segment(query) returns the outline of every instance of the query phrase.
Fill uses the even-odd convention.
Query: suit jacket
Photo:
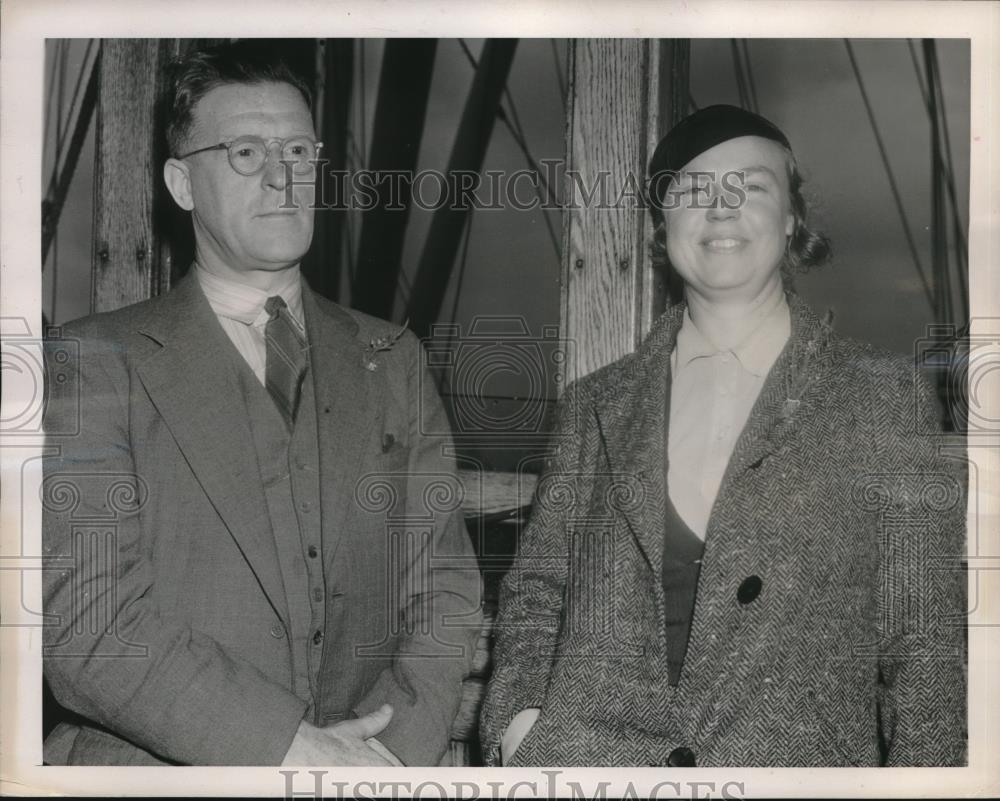
[[[83,717],[79,725],[61,724],[45,742],[48,763],[279,765],[308,704],[293,693],[288,611],[254,446],[233,373],[239,358],[192,275],[164,296],[67,325],[62,341],[78,341],[78,354],[63,371],[71,380],[51,385],[45,430],[79,434],[49,437],[43,490],[45,571],[45,674],[59,703]],[[396,333],[397,328],[320,298],[302,287],[316,402],[326,603],[325,632],[313,723],[324,726],[392,703],[395,716],[379,738],[407,764],[436,764],[446,750],[479,621],[479,578],[461,512],[449,440],[422,432],[449,430],[436,390],[421,366],[420,345],[410,332],[372,359],[371,340]]]
[[[565,391],[553,456],[538,488],[531,520],[520,542],[516,563],[503,582],[495,636],[494,669],[480,721],[487,763],[497,764],[499,737],[519,710],[539,706],[542,712],[508,765],[671,765],[688,748],[699,766],[953,765],[963,763],[966,713],[963,641],[966,581],[962,568],[966,490],[963,462],[942,457],[934,397],[908,360],[835,335],[801,301],[791,295],[792,336],[768,376],[734,451],[709,520],[688,648],[679,684],[668,684],[661,568],[664,547],[666,406],[671,354],[682,319],[681,306],[666,313],[637,352],[587,377]]]

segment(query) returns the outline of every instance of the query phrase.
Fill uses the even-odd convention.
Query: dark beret
[[[650,198],[657,210],[662,209],[665,195],[674,176],[698,155],[725,141],[744,136],[757,136],[772,140],[790,149],[790,144],[782,131],[766,118],[735,106],[720,104],[703,108],[686,117],[671,129],[658,143],[649,165],[650,184],[649,189]]]

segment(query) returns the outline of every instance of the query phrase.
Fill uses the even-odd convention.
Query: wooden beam
[[[495,122],[499,105],[513,59],[517,43],[517,39],[489,39],[484,45],[464,109],[447,168],[448,176],[459,171],[480,173]],[[436,320],[451,277],[463,230],[470,209],[448,203],[435,211],[413,283],[408,309],[409,326],[419,336],[428,336],[431,326]]]
[[[665,308],[668,296],[665,276],[653,270],[647,251],[653,223],[642,202],[648,159],[661,135],[687,113],[689,44],[683,40],[581,39],[571,42],[567,151],[568,171],[566,194],[570,204],[565,219],[561,307],[561,336],[572,343],[574,357],[567,363],[567,381],[575,380],[633,351]]]
[[[571,45],[571,76],[567,155],[568,242],[562,266],[561,337],[573,343],[574,357],[567,366],[567,381],[572,381],[633,351],[644,333],[643,294],[648,262],[643,235],[645,229],[641,195],[648,149],[650,64],[649,41],[639,39],[576,39]]]
[[[153,216],[154,197],[161,182],[156,143],[157,132],[155,115],[159,77],[166,52],[160,40],[131,38],[103,40],[99,71],[94,192],[94,234],[92,311],[107,311],[148,298],[161,288],[162,264],[159,238],[154,234]]]
[[[415,175],[423,132],[437,44],[435,39],[388,39],[385,44],[372,135],[371,151],[367,166],[372,172],[399,171],[408,176]],[[391,318],[401,264],[404,241],[411,204],[411,180],[388,178],[375,184],[379,202],[374,208],[364,211],[357,263],[357,275],[351,302],[353,308],[383,318]]]

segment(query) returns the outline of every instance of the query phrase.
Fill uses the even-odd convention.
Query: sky
[[[907,244],[843,40],[750,40],[748,51],[760,111],[786,131],[806,178],[814,223],[833,240],[834,262],[798,280],[798,289],[819,311],[832,308],[838,331],[900,352],[910,352],[933,318]],[[548,214],[557,239],[561,239],[560,212],[478,211],[473,216],[464,271],[456,268],[442,307],[442,317],[457,322],[465,333],[482,315],[520,317],[532,334],[559,321],[559,260],[542,215]],[[929,125],[906,40],[853,40],[853,47],[887,150],[924,270],[930,266],[930,152]],[[565,151],[565,109],[560,87],[565,85],[567,40],[521,39],[507,85],[534,160],[563,158]],[[54,322],[65,322],[89,312],[94,131],[90,131],[63,215],[56,247],[44,272],[45,310]],[[457,39],[439,42],[418,169],[444,168],[474,71]],[[968,220],[969,46],[965,40],[939,40],[937,46],[961,217]],[[739,100],[729,40],[695,39],[691,51],[691,95],[699,106]],[[382,46],[381,40],[367,40],[357,57],[365,66],[363,88],[356,68],[354,131],[360,136],[361,114],[370,133]],[[483,169],[512,171],[528,164],[507,128],[497,122]],[[406,238],[402,271],[413,277],[430,220],[430,212],[413,210]],[[68,51],[63,105],[67,105],[87,41],[74,40]],[[58,97],[53,91],[43,176],[48,179]],[[467,40],[470,52],[478,58],[483,40]],[[397,300],[396,317],[403,316],[405,287]],[[52,275],[59,274],[53,315]]]

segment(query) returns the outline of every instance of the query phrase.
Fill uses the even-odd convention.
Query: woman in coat
[[[826,258],[827,241],[808,229],[799,173],[788,140],[773,123],[733,106],[712,106],[687,117],[659,143],[651,163],[651,188],[667,258],[684,282],[686,300],[664,313],[638,351],[586,377],[564,393],[554,445],[515,564],[503,583],[495,636],[494,669],[480,723],[487,765],[778,766],[956,765],[965,760],[964,559],[965,477],[962,463],[939,453],[934,395],[908,359],[838,335],[790,290],[789,276]]]

